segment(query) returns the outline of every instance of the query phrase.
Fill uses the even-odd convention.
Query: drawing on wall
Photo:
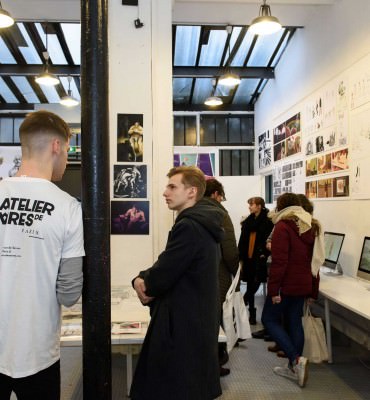
[[[114,165],[113,170],[113,192],[115,198],[147,198],[147,165]]]
[[[143,162],[143,147],[144,142],[143,137],[143,114],[117,114],[117,162]]]
[[[303,161],[299,160],[294,162],[285,164],[280,167],[274,169],[273,184],[273,197],[275,201],[279,195],[283,193],[289,192],[300,193],[304,192],[304,176]]]
[[[13,177],[18,172],[21,162],[21,146],[0,146],[0,180],[7,177]]]
[[[149,235],[149,201],[111,201],[111,235]]]
[[[324,180],[319,180],[317,183],[317,197],[320,198],[326,198],[333,197],[333,179],[322,179]]]
[[[278,161],[285,158],[301,152],[301,132],[300,134],[301,126],[300,113],[298,113],[293,116],[277,126],[273,129],[274,149],[274,161]]]
[[[317,158],[317,174],[323,174],[328,173],[332,171],[331,164],[331,154],[327,154]]]
[[[309,160],[306,160],[306,176],[310,176],[317,175],[317,169],[318,171],[317,164],[317,158],[313,158]]]
[[[215,153],[188,153],[184,154],[176,153],[174,156],[174,167],[181,166],[196,166],[203,171],[206,176],[215,176]]]
[[[341,176],[343,177],[339,177],[333,178],[333,196],[336,197],[340,197],[349,196],[349,176]]]
[[[370,101],[370,55],[368,55],[360,61],[353,70],[351,75],[350,92],[350,105],[351,109],[356,108]]]
[[[271,164],[271,144],[270,133],[268,130],[262,134],[258,136],[258,151],[259,165],[259,169],[265,168]]]
[[[349,168],[348,159],[348,148],[339,151],[333,152],[331,154],[331,161],[332,171],[338,171],[345,170]]]
[[[308,181],[310,182],[306,182],[306,184],[305,193],[308,198],[317,198],[317,181]]]

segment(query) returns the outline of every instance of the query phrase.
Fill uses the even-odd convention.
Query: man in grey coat
[[[151,306],[151,319],[135,372],[130,394],[133,400],[159,399],[164,400],[210,400],[221,396],[218,363],[219,301],[218,270],[220,259],[219,243],[223,237],[222,221],[223,212],[211,206],[199,203],[205,191],[205,176],[197,167],[183,167],[172,168],[168,174],[169,180],[164,195],[168,207],[178,213],[174,226],[170,232],[166,247],[152,267],[140,273],[133,281],[133,285],[142,303]]]

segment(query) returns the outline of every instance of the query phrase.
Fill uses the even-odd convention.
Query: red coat
[[[313,277],[311,271],[311,263],[315,236],[312,229],[300,235],[296,223],[290,219],[285,219],[276,223],[272,238],[272,246],[271,251],[272,261],[269,272],[268,285],[268,295],[273,296],[281,295],[302,296],[317,298],[318,294],[318,286],[319,280]]]

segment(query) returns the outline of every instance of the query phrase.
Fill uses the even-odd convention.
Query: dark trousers
[[[57,362],[45,369],[33,375],[20,378],[14,378],[0,373],[0,400],[9,400],[11,395],[12,391],[16,394],[18,400],[60,400],[60,361]]]

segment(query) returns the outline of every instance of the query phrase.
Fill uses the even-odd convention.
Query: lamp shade
[[[6,10],[2,9],[1,5],[0,8],[0,28],[4,28],[12,26],[14,24],[14,20]]]
[[[40,85],[50,86],[54,86],[58,84],[59,83],[59,79],[54,75],[45,70],[42,74],[37,76],[35,79],[36,82]]]
[[[223,75],[220,78],[218,82],[219,84],[230,87],[238,85],[240,82],[241,81],[239,76],[230,72],[228,72]]]
[[[61,98],[60,103],[62,105],[68,107],[73,107],[78,105],[79,103],[79,101],[72,96],[71,91],[68,91],[68,95]]]
[[[208,97],[205,101],[204,104],[208,106],[215,106],[222,105],[223,103],[222,99],[220,97],[214,96],[210,96],[212,97]]]
[[[264,4],[260,8],[259,16],[253,20],[248,30],[253,34],[261,35],[265,35],[272,34],[277,32],[281,29],[281,25],[279,21],[276,17],[272,16],[271,13],[270,6],[266,4],[266,0],[264,0]]]

